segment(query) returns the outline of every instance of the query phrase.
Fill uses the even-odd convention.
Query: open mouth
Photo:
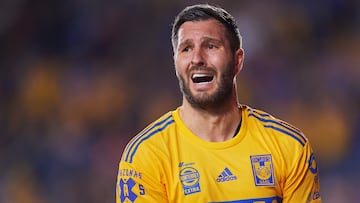
[[[192,77],[192,81],[195,83],[204,83],[211,82],[213,80],[214,76],[212,75],[205,74],[201,74],[197,73],[198,74],[193,74]]]

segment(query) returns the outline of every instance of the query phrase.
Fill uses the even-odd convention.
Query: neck
[[[215,142],[222,142],[228,140],[232,138],[240,122],[241,118],[241,111],[240,107],[236,101],[229,104],[224,104],[220,106],[223,108],[212,109],[210,110],[192,107],[185,99],[183,104],[180,108],[180,116],[184,122],[187,127],[197,136],[206,141]]]

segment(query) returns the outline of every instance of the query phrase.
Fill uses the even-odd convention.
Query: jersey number
[[[124,202],[126,198],[132,202],[134,202],[137,197],[137,196],[132,190],[136,185],[135,181],[131,178],[130,178],[126,181],[125,181],[122,179],[121,178],[119,184],[121,192],[120,193],[120,198],[121,202]],[[140,195],[145,195],[145,190],[142,184],[138,184],[139,192]]]

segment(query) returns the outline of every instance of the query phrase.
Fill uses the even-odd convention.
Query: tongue
[[[204,76],[200,77],[197,77],[193,78],[193,82],[196,83],[210,82],[213,78],[212,76]]]

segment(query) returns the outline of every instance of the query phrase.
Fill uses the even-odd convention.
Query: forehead
[[[193,39],[194,40],[199,39],[205,37],[217,39],[222,41],[225,40],[226,29],[224,25],[220,22],[214,19],[209,19],[211,20],[193,21],[188,21],[182,24],[178,31],[178,34],[179,42],[181,42],[185,40]]]

